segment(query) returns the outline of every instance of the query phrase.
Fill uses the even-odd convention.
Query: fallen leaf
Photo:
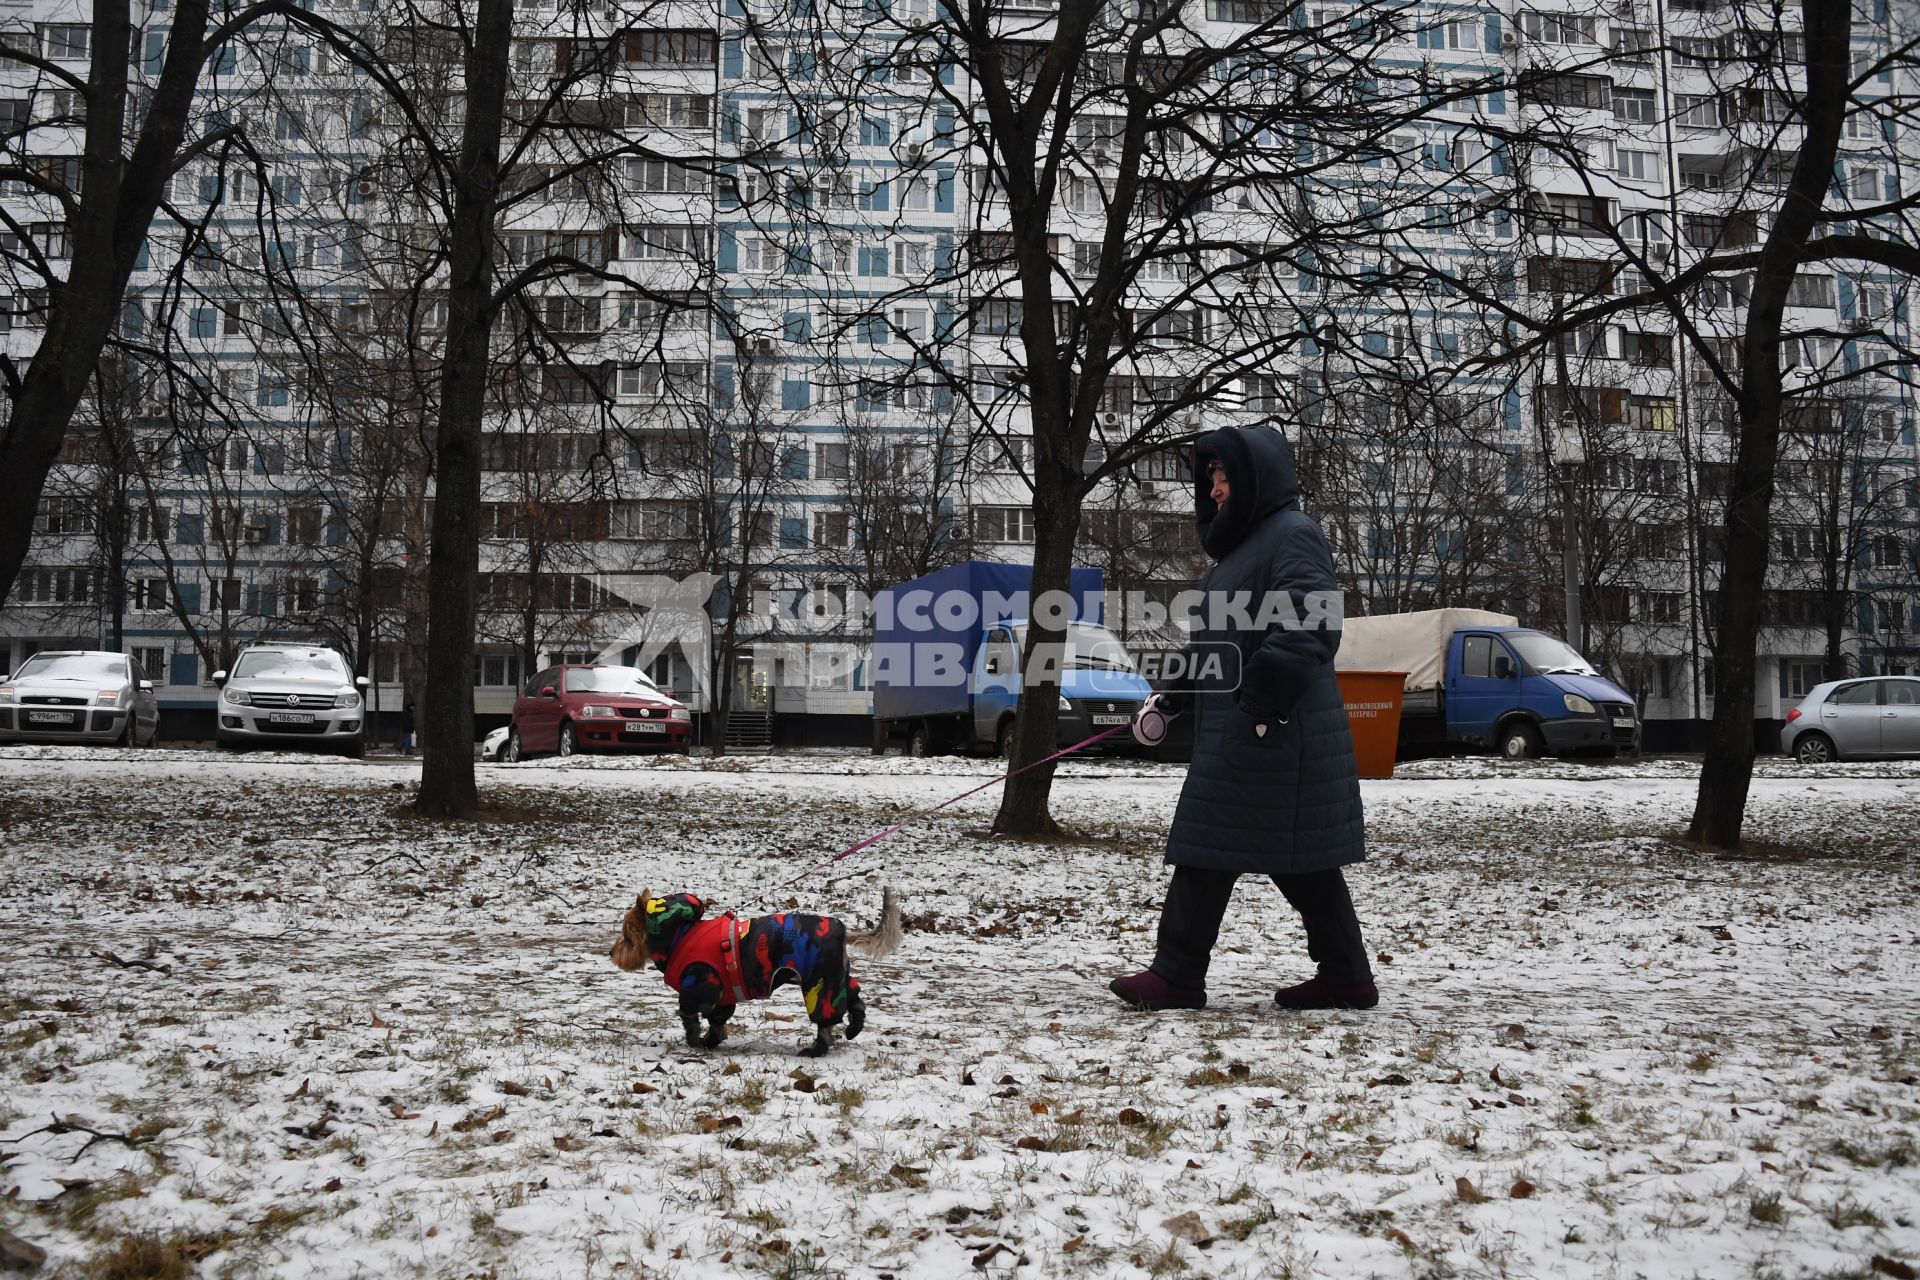
[[[1881,1255],[1873,1255],[1870,1265],[1874,1272],[1891,1277],[1895,1280],[1915,1280],[1920,1274],[1913,1266],[1903,1261]]]
[[[510,1096],[522,1097],[529,1096],[531,1091],[528,1087],[512,1080],[508,1079],[499,1081],[497,1087],[504,1093]]]
[[[1032,1136],[1026,1136],[1019,1139],[1015,1145],[1017,1149],[1043,1151],[1048,1150],[1048,1143],[1043,1139]]]
[[[1486,1203],[1490,1198],[1477,1189],[1470,1179],[1464,1176],[1458,1176],[1455,1185],[1457,1198],[1463,1203],[1474,1204]]]
[[[1148,1123],[1148,1117],[1137,1109],[1130,1107],[1126,1107],[1119,1112],[1117,1118],[1120,1124],[1132,1126],[1138,1126]]]
[[[1509,1195],[1511,1199],[1529,1199],[1535,1194],[1536,1186],[1523,1178],[1516,1180],[1510,1189]]]
[[[634,1082],[632,1086],[632,1092],[637,1095],[644,1094],[651,1094],[659,1091],[656,1087],[644,1082]]]
[[[1085,1241],[1084,1235],[1076,1236],[1064,1242],[1061,1247],[1062,1253],[1070,1253],[1081,1247]]]
[[[1162,1227],[1176,1237],[1198,1245],[1213,1239],[1213,1235],[1208,1229],[1197,1211],[1189,1211],[1162,1221]]]
[[[996,1242],[972,1257],[971,1264],[976,1269],[984,1269],[995,1257],[1004,1252],[1009,1252],[1008,1248],[1004,1243]]]
[[[339,1191],[343,1187],[342,1179],[335,1177],[328,1180],[322,1187],[323,1192],[331,1193]]]
[[[1406,1086],[1411,1084],[1410,1080],[1402,1074],[1393,1073],[1382,1077],[1368,1081],[1368,1087],[1385,1086]]]
[[[310,1078],[303,1078],[302,1082],[296,1090],[286,1096],[287,1100],[291,1100],[306,1096],[309,1090],[310,1082]]]
[[[1412,1239],[1403,1231],[1397,1228],[1389,1228],[1385,1234],[1387,1238],[1399,1246],[1405,1254],[1412,1255],[1417,1249]]]

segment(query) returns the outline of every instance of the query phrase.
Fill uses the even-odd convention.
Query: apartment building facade
[[[1184,47],[1362,48],[1370,97],[1439,90],[1434,105],[1362,128],[1373,141],[1320,164],[1312,138],[1255,121],[1236,78],[1147,158],[1169,175],[1229,153],[1243,176],[1195,198],[1169,180],[1149,195],[1148,228],[1192,235],[1143,264],[1124,296],[1126,359],[1101,386],[1087,470],[1124,451],[1129,464],[1088,493],[1080,546],[1122,595],[1164,601],[1198,569],[1183,439],[1215,425],[1275,423],[1294,437],[1309,505],[1329,531],[1353,612],[1479,603],[1563,632],[1573,588],[1585,650],[1635,690],[1668,745],[1712,711],[1711,629],[1742,301],[1737,272],[1696,289],[1685,322],[1642,308],[1563,334],[1509,367],[1464,367],[1503,340],[1500,314],[1443,284],[1483,274],[1493,299],[1541,316],[1635,290],[1760,237],[1792,156],[1797,12],[1705,3],[1288,6],[1209,0],[1182,9]],[[517,10],[507,206],[499,226],[503,306],[485,452],[476,709],[498,717],[523,679],[555,660],[642,660],[662,683],[711,706],[718,645],[735,703],[845,730],[868,709],[862,630],[845,601],[956,557],[1023,559],[1033,542],[1030,422],[1013,206],[982,98],[927,0],[833,10],[532,2]],[[297,24],[263,28],[214,57],[202,82],[203,135],[235,127],[249,144],[206,146],[177,175],[131,287],[115,348],[42,501],[34,554],[0,617],[9,667],[37,648],[112,645],[137,653],[173,710],[211,707],[213,669],[247,638],[308,636],[341,644],[391,712],[419,677],[436,363],[447,322],[430,156],[459,117],[458,52],[416,9],[349,2],[314,9],[409,72],[408,109],[387,100],[350,56]],[[1794,400],[1783,459],[1756,719],[1775,719],[1839,657],[1849,672],[1913,670],[1920,576],[1906,284],[1887,273],[1811,265],[1790,299]],[[1898,235],[1917,157],[1895,104],[1915,100],[1911,67],[1888,63],[1903,16],[1868,4],[1855,20],[1860,84],[1829,206]],[[1074,111],[1046,227],[1064,333],[1089,309],[1127,146],[1124,111],[1094,92]],[[0,190],[12,276],[6,351],[28,360],[68,241],[58,199],[18,180]],[[49,183],[71,182],[85,106],[45,65],[0,65],[13,151]],[[91,37],[84,4],[39,0],[0,14],[10,42],[83,77]],[[1058,16],[1040,0],[998,14],[1010,85],[1038,73]],[[659,646],[659,585],[704,575],[708,646]],[[141,13],[135,80],[158,70],[169,27],[165,0]],[[1246,358],[1196,398],[1193,370],[1230,348]],[[1256,271],[1231,269],[1289,235],[1306,247]],[[1261,186],[1260,157],[1285,153],[1289,181]],[[1114,9],[1114,40],[1163,9]],[[1270,97],[1281,77],[1254,67],[1245,93]],[[1319,244],[1298,225],[1316,220],[1351,232]]]

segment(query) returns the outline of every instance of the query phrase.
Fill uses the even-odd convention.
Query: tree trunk
[[[513,0],[479,0],[473,43],[465,59],[466,112],[460,154],[453,178],[455,193],[448,262],[448,326],[435,457],[435,495],[430,546],[426,689],[419,717],[424,746],[419,812],[434,817],[471,817],[478,811],[473,755],[474,729],[473,680],[475,585],[478,572],[482,428],[495,306],[492,297],[493,245]]]
[[[1849,0],[1803,0],[1808,85],[1803,104],[1805,136],[1787,192],[1760,253],[1744,335],[1738,438],[1730,479],[1726,562],[1719,590],[1716,706],[1689,836],[1707,845],[1730,850],[1739,847],[1755,752],[1753,724],[1757,641],[1769,554],[1770,514],[1775,482],[1784,389],[1778,353],[1786,299],[1798,266],[1798,252],[1808,239],[1831,184],[1851,76]]]
[[[114,325],[132,268],[146,237],[184,132],[204,56],[201,47],[208,21],[208,0],[182,0],[176,5],[165,60],[131,158],[122,158],[132,24],[127,0],[97,0],[92,6],[92,54],[82,168],[83,188],[73,225],[73,247],[67,282],[49,293],[56,298],[41,342],[14,392],[11,416],[0,432],[0,604],[4,604],[27,554],[38,502],[71,420]]]
[[[1038,644],[1056,643],[1063,637],[1060,629],[1044,630],[1032,606],[1047,592],[1066,592],[1070,589],[1073,545],[1078,523],[1078,507],[1063,470],[1040,459],[1035,464],[1035,542],[1025,650],[1021,657],[1022,684],[1008,765],[1010,770],[1024,769],[1056,751],[1059,691],[1057,682],[1033,683],[1031,656]],[[1054,836],[1060,831],[1049,810],[1049,796],[1056,763],[1047,763],[1008,780],[1003,789],[1002,802],[991,829],[998,834]]]

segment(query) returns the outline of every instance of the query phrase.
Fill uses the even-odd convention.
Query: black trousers
[[[1211,954],[1240,873],[1176,866],[1167,893],[1158,931],[1157,954],[1151,970],[1172,985],[1203,988]],[[1325,871],[1271,877],[1304,923],[1309,953],[1322,979],[1338,985],[1371,981],[1371,968],[1353,903],[1340,868]]]

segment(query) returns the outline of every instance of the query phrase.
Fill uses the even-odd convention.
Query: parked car
[[[484,738],[480,753],[482,761],[489,762],[497,761],[501,758],[509,732],[508,727],[503,726],[490,731]]]
[[[75,741],[122,746],[152,747],[158,737],[159,719],[152,683],[139,672],[127,655],[108,651],[43,651],[28,658],[10,677],[0,680],[0,741]]]
[[[325,646],[281,643],[261,643],[248,646],[238,655],[231,671],[215,671],[212,681],[221,688],[216,729],[217,746],[228,751],[265,746],[315,746],[358,759],[363,753],[363,690],[368,684],[366,677],[355,677],[339,652]]]
[[[1885,756],[1920,756],[1920,676],[1882,676],[1827,682],[1813,687],[1799,705],[1788,712],[1782,731],[1782,749],[1804,764],[1823,764],[1846,758]]]
[[[587,751],[672,750],[685,754],[690,750],[692,727],[688,708],[661,690],[637,669],[623,666],[565,664],[538,672],[523,688],[514,705],[503,758],[512,763],[537,754],[554,753],[564,757]]]

